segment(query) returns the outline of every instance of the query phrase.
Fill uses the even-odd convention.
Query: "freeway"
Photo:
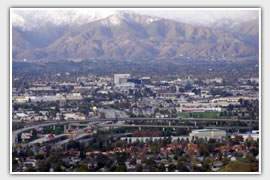
[[[258,120],[244,119],[221,119],[203,118],[105,118],[101,119],[95,119],[83,120],[79,121],[77,120],[69,121],[73,123],[76,122],[85,122],[110,121],[206,121],[210,122],[212,121],[217,122],[215,121],[222,122],[237,122],[235,121],[244,122],[258,122]]]
[[[54,139],[50,139],[47,137],[43,137],[35,140],[31,142],[28,143],[30,144],[43,143],[57,140],[63,138],[67,138],[71,135],[67,134],[60,134],[62,135],[58,135],[53,138]]]
[[[242,119],[221,119],[201,118],[116,118],[118,119],[112,118],[105,118],[101,119],[95,119],[83,120],[79,120],[59,121],[48,121],[36,123],[33,123],[33,125],[25,128],[14,131],[12,132],[14,133],[18,132],[19,133],[26,131],[31,130],[34,128],[39,127],[49,126],[56,125],[63,125],[73,123],[87,123],[94,122],[111,121],[115,122],[120,121],[194,121],[199,122],[197,121],[214,122],[258,122],[258,120]]]
[[[68,143],[71,139],[74,140],[78,140],[82,139],[86,137],[90,137],[90,134],[86,133],[82,133],[84,134],[80,134],[73,138],[69,138],[62,141],[56,143],[56,145],[62,145]]]
[[[190,121],[199,122],[197,121],[206,122],[252,122],[258,122],[258,120],[237,119],[220,119],[200,118],[116,118],[118,119],[112,118],[104,118],[102,119],[97,119],[81,120],[61,121],[56,121],[58,122],[53,121],[49,121],[37,123],[34,123],[34,125],[17,130],[13,131],[12,134],[12,143],[14,144],[16,141],[16,137],[21,133],[32,130],[39,127],[53,126],[56,125],[66,125],[72,123],[82,123],[99,122],[110,121],[114,122],[121,121]]]
[[[191,126],[187,126],[171,125],[152,125],[146,124],[148,125],[143,124],[141,125],[135,124],[137,125],[120,124],[100,124],[96,126],[101,127],[134,127],[139,128],[143,127],[160,128],[197,128],[199,127]],[[250,127],[244,127],[234,126],[230,127],[222,126],[224,127],[220,126],[221,127],[215,126],[208,126],[204,128],[209,129],[227,129],[225,130],[234,129],[250,129]]]

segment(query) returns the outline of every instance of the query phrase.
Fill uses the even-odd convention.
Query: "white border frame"
[[[32,174],[33,175],[87,175],[85,174],[94,175],[108,175],[106,174],[115,175],[158,175],[182,175],[180,174],[187,175],[258,175],[262,173],[262,124],[261,120],[262,120],[261,114],[262,102],[262,83],[261,60],[262,62],[261,55],[262,51],[261,50],[262,41],[261,40],[262,28],[261,21],[262,23],[261,14],[261,8],[231,8],[233,7],[225,8],[199,8],[201,7],[195,8],[173,8],[175,7],[169,8],[144,8],[140,7],[136,8],[128,8],[123,7],[119,8],[101,7],[82,7],[78,8],[78,7],[74,8],[70,7],[71,8],[49,8],[43,7],[45,8],[10,8],[9,13],[9,21],[10,25],[9,34],[9,40],[10,48],[9,46],[10,70],[9,68],[10,75],[9,90],[10,88],[9,97],[9,106],[10,104],[9,111],[9,124],[10,130],[9,128],[10,138],[9,142],[10,148],[9,147],[10,165],[10,174],[13,175],[19,174],[26,175]],[[60,10],[93,9],[100,10],[104,10],[108,9],[113,10],[141,10],[139,9],[146,10],[179,10],[183,11],[196,10],[204,11],[219,10],[232,10],[230,11],[237,10],[258,10],[259,16],[259,171],[257,172],[12,172],[12,112],[12,61],[13,63],[12,56],[12,11],[15,10],[49,10],[47,9]]]

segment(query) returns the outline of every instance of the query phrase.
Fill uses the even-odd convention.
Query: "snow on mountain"
[[[179,55],[189,57],[229,56],[233,54],[245,57],[258,54],[258,34],[259,30],[258,21],[241,23],[227,19],[221,19],[217,23],[213,23],[207,26],[194,25],[181,22],[181,18],[177,19],[168,19],[164,16],[148,15],[135,11],[103,9],[53,9],[17,10],[13,10],[11,15],[13,26],[12,38],[13,58],[17,60],[28,59],[39,60],[72,59],[85,59],[89,58],[108,59],[159,59],[178,58]]]
[[[21,16],[17,14],[13,14],[12,17],[12,24],[20,28],[25,29],[27,26],[24,18]]]
[[[109,17],[102,20],[101,21],[100,23],[104,25],[105,26],[115,25],[119,25],[123,20],[120,16],[117,16],[113,15]]]
[[[117,25],[123,21],[128,22],[137,22],[150,23],[157,20],[165,18],[173,20],[184,23],[203,26],[211,27],[218,22],[222,22],[226,17],[229,21],[238,22],[243,22],[258,19],[258,11],[211,11],[207,12],[203,11],[177,11],[175,14],[174,11],[158,11],[130,10],[100,9],[96,8],[92,9],[86,8],[76,9],[50,9],[42,8],[40,9],[12,9],[12,21],[13,25],[21,28],[25,30],[30,30],[41,26],[47,23],[51,23],[55,25],[79,25],[84,24],[103,19],[110,17],[110,18],[103,21],[102,20],[102,24],[107,25]]]
[[[40,27],[42,25],[47,23],[51,23],[55,25],[74,25],[78,24],[79,25],[88,23],[101,19],[105,18],[117,12],[111,10],[105,11],[91,10],[84,10],[84,9],[77,11],[79,10],[52,10],[54,9],[48,10],[26,10],[28,11],[21,9],[23,10],[13,10],[12,17],[12,22],[13,26],[21,28],[24,30],[30,30],[34,28]]]
[[[55,25],[80,25],[89,23],[100,20],[102,24],[107,26],[110,25],[118,25],[122,22],[135,23],[133,22],[140,23],[150,23],[155,21],[161,19],[156,17],[144,16],[133,13],[129,11],[119,10],[111,10],[109,9],[105,11],[97,9],[93,10],[86,9],[76,10],[46,10],[41,10],[13,10],[12,17],[12,22],[13,26],[18,27],[24,30],[31,30],[39,27],[47,23],[51,23]]]
[[[101,23],[106,26],[117,25],[118,25],[124,22],[129,23],[147,24],[148,24],[161,19],[161,18],[147,16],[145,15],[139,15],[134,13],[123,11],[119,11],[114,14],[108,17],[101,20]]]

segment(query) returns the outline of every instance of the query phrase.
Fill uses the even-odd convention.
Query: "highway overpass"
[[[112,118],[104,118],[102,119],[98,119],[80,120],[60,121],[48,121],[37,123],[33,123],[34,125],[17,130],[12,132],[12,143],[15,144],[18,135],[24,132],[33,130],[34,129],[40,127],[52,126],[59,125],[67,125],[73,123],[84,123],[99,122],[110,121],[115,122],[122,121],[133,122],[140,121],[138,122],[147,121],[168,121],[183,122],[187,121],[192,122],[248,122],[246,123],[255,122],[259,122],[258,120],[238,119],[220,119],[200,118],[116,118],[118,119]]]
[[[137,125],[139,124],[134,125],[122,124],[99,124],[98,127],[127,127],[140,128],[144,127],[153,128],[191,128],[198,128],[200,127],[191,126],[187,126],[171,125],[153,125],[145,124]],[[203,128],[210,129],[222,129],[226,130],[235,129],[239,130],[242,129],[250,129],[250,127],[246,127],[232,126],[231,127],[225,126],[207,126]]]

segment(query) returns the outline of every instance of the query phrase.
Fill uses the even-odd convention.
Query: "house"
[[[223,164],[222,162],[215,162],[211,168],[212,171],[217,171],[222,168]]]
[[[23,169],[31,168],[35,168],[36,166],[37,161],[34,159],[30,159],[28,160],[27,160],[24,162]]]

